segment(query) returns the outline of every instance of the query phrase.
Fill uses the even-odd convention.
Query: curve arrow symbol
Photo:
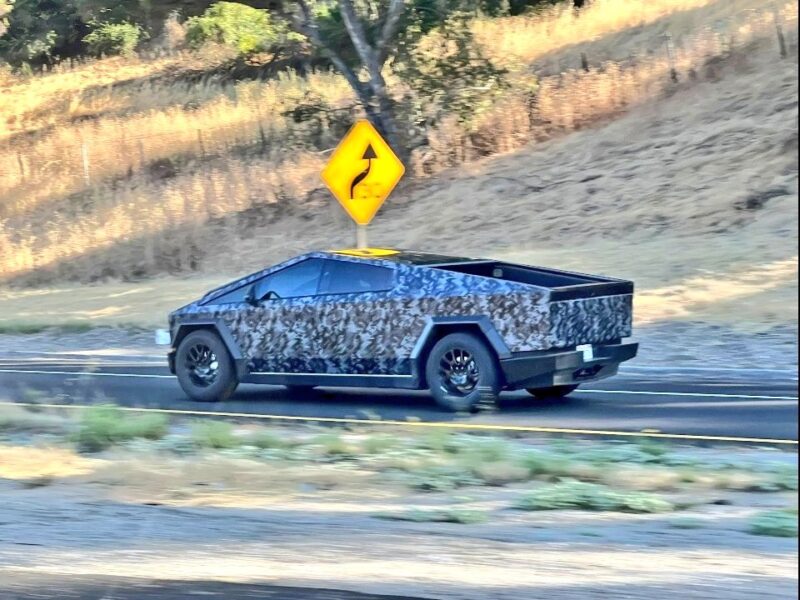
[[[371,170],[371,161],[378,158],[376,152],[370,143],[368,145],[361,160],[368,160],[368,164],[365,170],[358,174],[351,183],[350,190],[350,199],[353,200],[355,187],[367,177]]]

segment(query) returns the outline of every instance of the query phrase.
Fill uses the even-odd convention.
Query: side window
[[[319,294],[357,293],[386,291],[393,287],[394,275],[393,269],[367,264],[361,264],[349,261],[326,260]]]
[[[243,303],[249,286],[244,286],[225,294],[211,301],[205,303],[214,305],[221,304],[232,304]]]
[[[256,292],[256,297],[260,299],[265,297],[270,292],[274,292],[279,298],[291,298],[316,295],[324,260],[318,259],[307,259],[268,275],[257,283]]]

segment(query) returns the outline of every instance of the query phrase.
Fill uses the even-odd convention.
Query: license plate
[[[583,362],[589,362],[594,360],[593,347],[590,343],[585,345],[580,345],[576,347],[576,350],[582,352],[583,356]]]

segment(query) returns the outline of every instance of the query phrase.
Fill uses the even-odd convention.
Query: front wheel
[[[500,387],[500,379],[494,355],[478,337],[465,333],[455,333],[446,336],[436,343],[429,354],[426,367],[426,379],[433,397],[439,405],[452,412],[467,412],[475,410],[481,402],[492,403],[496,400]]]
[[[185,393],[193,400],[205,402],[222,401],[228,399],[234,392],[238,384],[233,361],[225,345],[216,333],[208,330],[198,330],[188,334],[181,342],[177,350],[175,363],[178,380]]]
[[[527,388],[526,391],[537,399],[542,400],[555,400],[564,398],[573,392],[578,388],[578,385],[564,385],[560,386],[556,386],[543,388]]]

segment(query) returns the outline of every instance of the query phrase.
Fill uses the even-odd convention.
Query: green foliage
[[[341,457],[348,457],[353,455],[355,449],[350,446],[338,433],[326,433],[315,437],[312,441],[312,444],[319,447],[324,456],[336,458]]]
[[[470,22],[472,15],[458,11],[420,40],[395,64],[398,75],[417,93],[412,102],[410,118],[415,125],[435,124],[448,114],[455,114],[460,123],[466,123],[491,106],[495,99],[508,87],[505,70],[497,67],[484,55],[473,37]],[[409,29],[406,33],[407,40],[414,37]]]
[[[167,434],[168,428],[168,418],[162,414],[149,414],[133,415],[122,411],[117,407],[109,404],[90,408],[82,412],[78,429],[74,435],[74,440],[80,451],[91,452],[99,451],[121,442],[138,438],[155,440],[163,438]]]
[[[5,32],[0,39],[0,55],[12,64],[21,65],[26,63],[39,64],[51,63],[62,57],[78,55],[82,49],[81,39],[88,28],[80,16],[74,0],[16,0],[6,18],[8,24]]]
[[[380,513],[375,515],[376,518],[388,520],[393,520],[417,522],[439,522],[463,524],[471,524],[485,522],[487,517],[484,512],[459,508],[446,508],[430,510],[416,509],[404,512],[390,513]]]
[[[198,47],[209,42],[219,43],[232,47],[242,54],[247,54],[267,50],[281,39],[285,32],[279,23],[272,20],[268,12],[233,2],[218,2],[210,6],[201,16],[189,18],[186,24],[186,39],[191,46]]]
[[[191,429],[191,438],[194,445],[201,448],[226,449],[233,448],[240,445],[240,440],[233,434],[233,426],[226,421],[208,420],[193,422]]]
[[[423,468],[414,472],[408,480],[408,484],[414,489],[430,492],[439,492],[450,491],[457,488],[482,484],[482,480],[477,478],[470,470],[456,465],[437,465]]]
[[[368,454],[380,454],[392,450],[400,445],[400,440],[393,436],[384,434],[375,434],[365,438],[361,444],[362,451]]]
[[[136,48],[145,35],[144,30],[138,25],[130,23],[101,23],[90,33],[84,37],[84,41],[90,53],[95,56],[105,56],[118,55],[129,56],[134,54]]]
[[[597,511],[614,511],[640,513],[653,513],[668,512],[675,509],[673,504],[655,495],[639,492],[619,492],[606,486],[570,480],[542,487],[523,497],[515,505],[516,509],[533,511],[567,509],[577,509]]]
[[[260,431],[248,436],[247,443],[260,449],[284,449],[290,447],[292,444],[288,441],[267,431]]]
[[[798,491],[798,473],[796,465],[777,465],[772,472],[771,483],[775,486],[777,490]]]
[[[12,5],[10,0],[0,0],[0,37],[4,34],[8,26],[7,17],[11,10]]]
[[[750,522],[748,528],[749,533],[760,535],[776,537],[798,537],[798,518],[797,511],[781,510],[763,512],[755,516]]]
[[[523,453],[518,459],[518,464],[528,469],[531,476],[548,475],[562,475],[567,473],[572,463],[568,457],[555,452],[548,452],[536,449],[532,449]]]

